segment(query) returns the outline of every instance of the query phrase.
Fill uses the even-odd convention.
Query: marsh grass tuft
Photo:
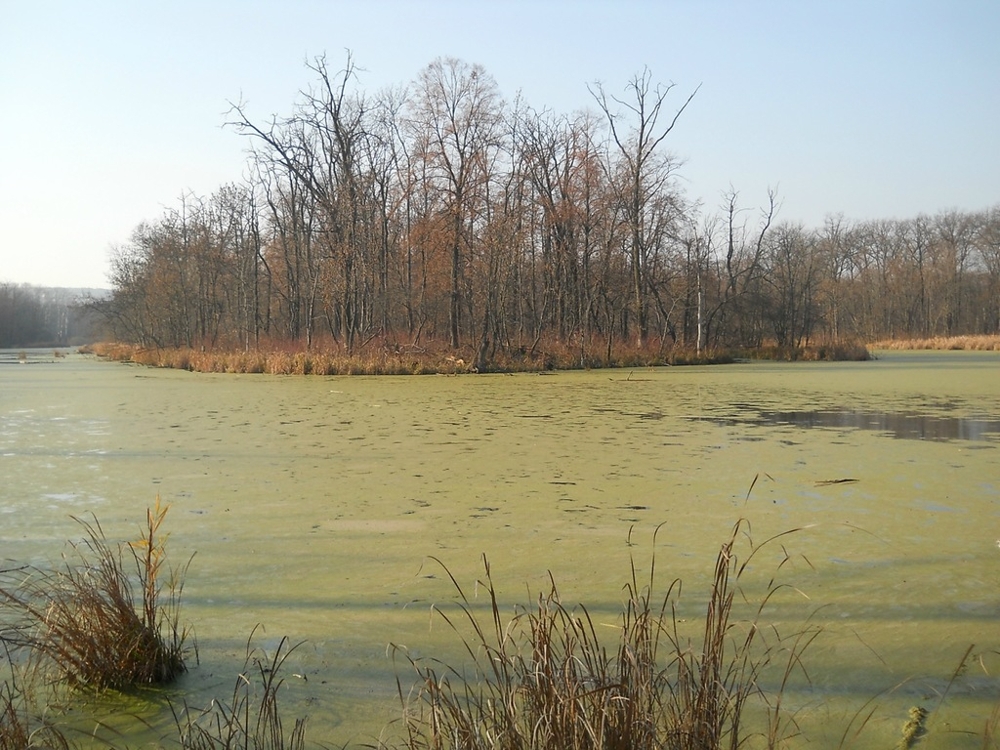
[[[49,570],[31,566],[5,571],[0,583],[0,610],[3,616],[0,637],[14,653],[26,653],[28,665],[44,674],[53,674],[77,688],[121,690],[170,682],[185,669],[187,631],[179,626],[179,599],[183,585],[181,574],[165,568],[165,537],[160,531],[168,509],[157,500],[155,507],[147,510],[146,524],[139,541],[121,544],[109,543],[96,517],[90,522],[75,518],[87,532],[84,540],[71,545],[72,555],[64,557],[64,566]]]
[[[761,621],[766,604],[783,586],[771,580],[746,621],[735,619],[733,606],[749,562],[778,536],[756,546],[750,541],[748,524],[740,521],[719,552],[701,635],[682,632],[685,626],[676,611],[682,585],[676,579],[662,596],[656,596],[655,554],[646,577],[640,577],[634,562],[619,620],[617,643],[610,648],[603,643],[588,609],[581,605],[570,609],[561,602],[555,581],[531,609],[517,609],[509,620],[502,615],[488,561],[484,557],[485,579],[479,583],[489,598],[488,610],[476,605],[442,563],[458,595],[458,612],[437,611],[460,638],[469,665],[455,666],[438,661],[412,658],[402,647],[397,648],[416,672],[419,682],[409,691],[397,676],[406,748],[493,748],[612,749],[667,748],[697,750],[741,746],[749,733],[743,722],[751,703],[758,711],[755,731],[769,748],[777,746],[797,732],[793,715],[785,715],[780,695],[794,671],[802,669],[801,655],[820,631],[810,627],[785,637]],[[762,688],[764,672],[777,665],[776,695]],[[745,559],[740,560],[734,547],[742,539],[750,549]]]
[[[741,359],[757,360],[819,362],[846,361],[867,361],[873,358],[867,346],[859,342],[853,341],[835,341],[837,342],[820,343],[798,346],[792,346],[762,345],[755,348],[742,350],[738,355]]]
[[[305,718],[296,719],[292,728],[287,732],[280,715],[278,697],[284,681],[281,673],[287,657],[297,646],[288,647],[288,638],[282,638],[271,656],[252,646],[253,631],[248,639],[243,671],[238,675],[228,704],[214,701],[204,710],[196,710],[186,705],[180,710],[173,710],[179,745],[186,750],[302,750],[305,746]]]

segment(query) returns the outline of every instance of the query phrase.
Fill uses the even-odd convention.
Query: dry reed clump
[[[616,368],[636,368],[675,365],[732,363],[736,358],[822,361],[870,359],[870,354],[863,345],[848,342],[795,347],[762,346],[755,349],[741,350],[715,348],[698,351],[693,347],[668,341],[648,341],[641,347],[621,342],[608,349],[606,342],[590,337],[586,344],[571,340],[545,340],[530,347],[509,345],[489,351],[486,362],[478,361],[477,352],[469,346],[456,350],[441,342],[402,345],[383,338],[372,338],[348,351],[335,342],[325,341],[305,350],[293,342],[272,341],[252,350],[172,348],[151,349],[121,344],[97,344],[87,348],[90,352],[117,360],[158,367],[167,367],[203,372],[262,373],[285,375],[366,375],[459,374],[477,372],[537,372],[555,370]]]
[[[125,345],[113,342],[96,342],[78,347],[77,354],[89,354],[117,361],[125,361],[122,350]]]
[[[165,568],[165,536],[159,532],[168,509],[157,500],[155,507],[147,510],[146,526],[139,541],[117,545],[108,542],[96,517],[91,523],[77,519],[86,532],[86,539],[72,545],[73,556],[64,559],[64,567],[46,570],[31,566],[5,571],[0,581],[0,638],[13,654],[26,654],[26,662],[36,673],[54,674],[77,688],[124,690],[140,686],[168,683],[185,670],[187,630],[179,626],[179,599],[183,584],[179,573]]]
[[[851,342],[837,342],[826,344],[819,344],[803,348],[803,359],[807,361],[869,361],[872,357],[870,351],[865,345],[859,342]]]
[[[969,335],[965,336],[934,337],[919,339],[891,339],[874,342],[871,346],[876,349],[893,350],[959,350],[982,351],[1000,351],[1000,335]]]
[[[174,708],[174,718],[178,734],[178,745],[185,750],[302,750],[305,746],[305,718],[296,719],[291,731],[287,732],[281,718],[278,702],[279,693],[284,681],[279,675],[288,656],[297,646],[288,647],[288,638],[282,638],[273,655],[269,657],[262,651],[252,647],[253,631],[248,639],[244,667],[237,678],[228,704],[214,700],[207,709],[197,710],[185,705],[179,710]]]
[[[749,563],[764,545],[749,544],[749,554],[741,561],[734,549],[746,526],[741,521],[720,550],[700,638],[685,635],[676,608],[681,586],[676,580],[660,599],[655,596],[655,559],[645,580],[640,580],[634,564],[619,622],[617,643],[611,648],[602,643],[591,615],[583,605],[570,609],[562,603],[554,583],[532,609],[517,610],[508,621],[502,615],[487,560],[483,586],[489,597],[488,622],[448,571],[460,599],[457,616],[437,610],[460,637],[470,666],[464,667],[411,657],[397,647],[417,673],[418,684],[408,692],[396,678],[403,711],[404,747],[410,750],[429,748],[595,750],[599,748],[697,750],[740,747],[748,737],[744,722],[749,708],[758,711],[756,724],[766,746],[775,748],[795,733],[794,717],[785,716],[780,695],[795,671],[801,668],[802,653],[820,632],[812,627],[784,636],[761,620],[766,604],[782,586],[771,581],[747,620],[733,617],[733,603]],[[774,680],[777,692],[769,695],[762,687],[765,670]]]
[[[873,358],[871,353],[866,345],[856,342],[843,341],[792,347],[785,347],[773,345],[765,345],[752,349],[742,350],[739,354],[740,359],[781,361],[829,362],[840,361],[867,361]]]

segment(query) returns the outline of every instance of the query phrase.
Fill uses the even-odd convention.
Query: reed
[[[22,676],[15,670],[6,681],[0,684],[0,750],[29,750],[34,748],[49,750],[69,750],[71,746],[63,733],[43,715],[36,713],[30,690],[26,688]]]
[[[998,702],[991,714],[986,720],[984,724],[982,750],[995,750],[1000,749],[1000,702]]]
[[[397,648],[417,673],[416,687],[407,690],[397,677],[397,688],[403,709],[404,747],[410,750],[429,748],[567,750],[659,748],[693,750],[739,747],[749,734],[744,721],[750,707],[758,711],[754,730],[767,747],[777,747],[796,732],[794,717],[783,710],[779,694],[801,663],[802,654],[820,631],[811,627],[785,637],[761,620],[768,601],[783,587],[772,580],[747,621],[733,617],[733,603],[750,560],[779,537],[754,547],[741,521],[719,551],[701,637],[685,635],[676,609],[682,584],[675,580],[661,596],[656,594],[655,556],[646,577],[640,577],[634,564],[618,626],[618,642],[610,648],[599,639],[597,626],[585,606],[567,607],[560,599],[555,582],[532,608],[518,609],[509,620],[502,615],[488,561],[484,557],[485,579],[479,582],[490,602],[485,617],[442,563],[458,595],[458,613],[438,612],[460,638],[468,666],[411,658],[405,649]],[[780,662],[777,695],[764,691],[762,675]],[[740,560],[734,547],[742,538],[749,547],[745,559]]]
[[[196,710],[185,704],[180,710],[174,709],[178,745],[185,750],[302,750],[305,746],[305,718],[296,719],[289,732],[281,720],[278,699],[284,680],[280,675],[284,664],[289,655],[297,646],[288,647],[288,638],[283,638],[271,656],[252,646],[255,629],[248,639],[243,670],[238,676],[228,703],[213,701],[206,709]]]
[[[990,335],[941,336],[916,339],[891,339],[874,342],[871,346],[876,349],[895,350],[959,350],[982,351],[1000,351],[1000,335]]]
[[[91,522],[77,519],[86,532],[85,540],[70,545],[72,554],[64,557],[63,565],[49,570],[31,566],[5,571],[0,582],[0,611],[3,625],[0,637],[14,655],[25,654],[27,665],[78,688],[124,690],[136,687],[167,683],[185,670],[187,630],[179,626],[179,599],[183,585],[181,573],[165,567],[165,536],[160,531],[168,509],[158,499],[154,508],[147,509],[146,524],[138,541],[121,544],[110,543],[95,516]]]
[[[418,677],[411,688],[397,672],[396,687],[402,710],[395,741],[380,740],[377,748],[491,750],[708,750],[786,746],[798,737],[796,714],[785,705],[785,691],[798,673],[808,682],[802,656],[822,631],[809,623],[783,635],[766,614],[780,592],[799,593],[776,576],[792,560],[781,540],[796,528],[754,544],[747,521],[738,521],[719,550],[702,617],[688,620],[680,615],[681,582],[673,579],[663,592],[657,584],[656,529],[649,569],[641,572],[633,557],[612,644],[598,636],[612,624],[593,617],[585,605],[565,606],[553,577],[535,603],[504,615],[487,557],[483,557],[485,605],[470,597],[439,559],[457,594],[456,609],[434,608],[457,636],[464,663],[413,657],[402,647],[393,647]],[[184,668],[184,631],[177,629],[178,577],[171,571],[168,602],[163,599],[165,536],[159,532],[167,510],[156,501],[139,541],[118,545],[108,543],[96,519],[83,525],[88,537],[73,547],[73,563],[56,572],[27,568],[0,571],[0,580],[15,578],[19,585],[0,587],[0,641],[7,668],[0,683],[0,750],[35,748],[66,750],[76,747],[50,718],[51,709],[36,710],[39,683],[50,697],[52,669],[75,686],[118,689],[165,680]],[[169,745],[191,750],[305,750],[306,718],[284,719],[279,704],[287,658],[296,648],[283,637],[271,655],[253,644],[257,628],[247,638],[245,660],[227,702],[214,700],[204,709],[171,705],[176,732]],[[969,665],[984,658],[968,647],[933,710],[913,707],[896,747],[907,750],[931,735],[932,720]],[[856,742],[876,710],[874,698],[865,704],[846,727],[840,747]],[[984,722],[982,748],[1000,748],[1000,704]],[[763,549],[781,550],[776,563],[757,565]],[[766,583],[747,571],[774,569]],[[79,622],[75,631],[65,622],[70,611]],[[163,643],[151,650],[150,630]],[[22,649],[30,656],[26,663],[17,658]]]
[[[281,375],[368,375],[459,374],[477,372],[536,372],[554,370],[651,367],[655,366],[721,364],[734,362],[737,358],[803,360],[869,359],[870,355],[864,345],[844,343],[792,348],[765,346],[748,350],[718,348],[697,351],[692,347],[664,342],[637,347],[623,342],[610,353],[594,342],[585,347],[570,341],[548,340],[533,348],[510,346],[492,352],[487,363],[476,364],[477,353],[468,347],[456,351],[442,342],[428,342],[424,345],[401,345],[385,339],[372,339],[350,352],[328,342],[305,351],[295,342],[270,342],[253,351],[235,350],[222,347],[196,350],[189,348],[148,348],[116,343],[102,343],[89,346],[84,351],[114,360],[150,366],[203,372],[262,373]]]
[[[0,750],[21,750],[32,747],[32,740],[34,718],[29,713],[24,696],[16,687],[9,682],[4,682],[0,687]]]
[[[844,341],[798,346],[781,346],[766,344],[755,348],[742,350],[737,354],[740,359],[779,361],[831,362],[836,361],[869,361],[872,357],[871,353],[865,345],[859,342]]]

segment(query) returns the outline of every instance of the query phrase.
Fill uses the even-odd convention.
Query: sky
[[[189,192],[204,198],[245,174],[247,140],[225,124],[231,103],[241,101],[255,122],[290,113],[300,93],[316,79],[305,63],[325,53],[330,71],[340,70],[349,52],[360,69],[358,87],[367,94],[411,83],[433,59],[450,56],[485,67],[509,101],[519,96],[531,107],[566,114],[597,107],[587,87],[599,81],[609,93],[624,94],[628,81],[647,68],[655,82],[675,85],[666,102],[676,110],[696,88],[698,92],[663,145],[682,162],[679,185],[707,214],[719,210],[724,192],[734,188],[746,208],[766,205],[768,188],[776,189],[782,205],[777,219],[818,229],[828,216],[842,214],[847,220],[903,219],[944,210],[979,211],[1000,203],[1000,3],[995,0],[156,0],[0,0],[0,283],[107,288],[110,255],[142,221],[155,221]]]

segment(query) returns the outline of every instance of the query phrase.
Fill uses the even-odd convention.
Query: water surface
[[[848,408],[796,411],[756,411],[751,404],[735,404],[735,408],[745,414],[741,417],[721,418],[717,420],[720,424],[734,426],[744,425],[757,426],[790,425],[807,428],[826,428],[838,430],[871,430],[883,433],[899,439],[988,441],[1000,439],[1000,420],[972,417],[930,416],[922,413],[876,412]],[[767,438],[749,433],[743,438],[749,440],[762,440]],[[645,418],[662,418],[662,414],[641,415]]]
[[[738,519],[746,518],[756,542],[787,529],[802,528],[758,559],[749,589],[778,572],[796,588],[773,602],[773,623],[786,631],[809,621],[825,629],[806,657],[809,673],[789,696],[809,737],[825,744],[868,699],[884,690],[869,746],[892,746],[910,704],[934,706],[965,649],[973,643],[990,673],[971,667],[949,693],[947,746],[964,747],[1000,698],[996,654],[1000,645],[1000,357],[992,353],[887,354],[869,363],[764,363],[648,370],[446,377],[296,377],[196,374],[105,363],[77,355],[0,368],[0,557],[23,562],[55,560],[82,531],[72,517],[96,514],[111,538],[132,539],[156,494],[169,504],[170,551],[179,564],[192,558],[183,598],[202,661],[177,687],[194,704],[229,694],[251,630],[261,624],[260,643],[273,648],[283,635],[300,642],[283,698],[293,714],[310,714],[311,736],[332,746],[370,741],[397,713],[394,663],[386,646],[399,643],[415,654],[461,659],[461,651],[430,606],[456,598],[438,559],[472,592],[487,555],[505,607],[528,603],[555,578],[565,602],[585,602],[611,635],[632,555],[642,567],[648,561],[657,524],[657,579],[683,578],[682,616],[697,622],[717,550]],[[170,716],[153,707],[147,720],[161,728]]]

